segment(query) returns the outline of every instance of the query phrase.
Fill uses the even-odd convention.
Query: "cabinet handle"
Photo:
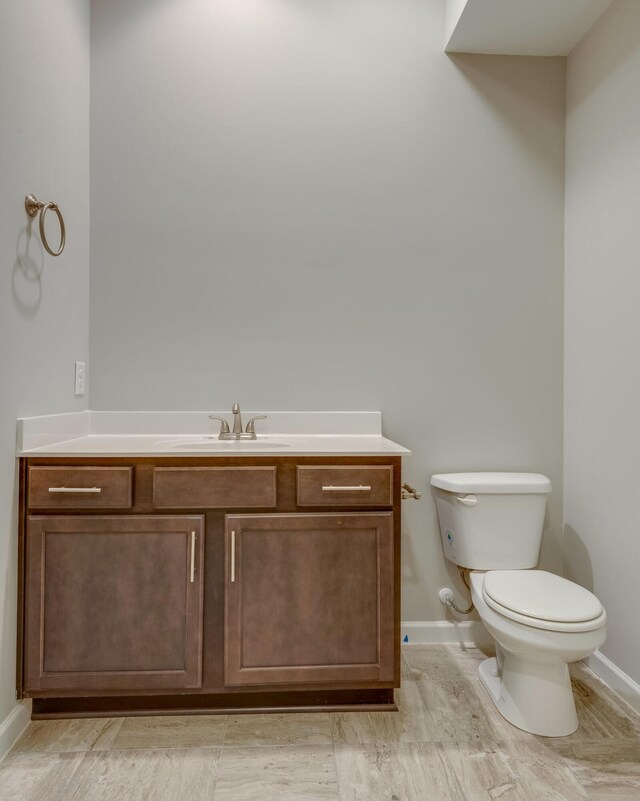
[[[195,562],[196,540],[196,532],[192,530],[191,535],[191,544],[190,567],[190,583],[194,583],[195,579]]]
[[[52,494],[57,493],[101,493],[102,489],[99,487],[88,487],[82,488],[59,486],[61,487],[49,487],[48,492]]]
[[[325,486],[322,486],[322,491],[360,491],[364,492],[371,491],[371,486],[360,485],[354,486],[340,486],[329,485]]]
[[[232,530],[231,535],[231,543],[230,566],[230,580],[233,584],[235,581],[235,558],[236,532]]]

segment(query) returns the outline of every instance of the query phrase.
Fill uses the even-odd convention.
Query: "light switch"
[[[85,378],[86,366],[84,362],[76,361],[75,364],[75,396],[83,396],[85,393]]]

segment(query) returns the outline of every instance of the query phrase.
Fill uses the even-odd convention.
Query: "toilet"
[[[484,624],[496,642],[496,657],[482,661],[479,670],[480,680],[502,715],[517,728],[538,735],[556,737],[572,734],[577,728],[578,722],[569,673],[568,664],[587,657],[604,642],[606,635],[606,613],[596,596],[581,586],[551,573],[534,569],[538,561],[544,521],[547,495],[551,490],[551,482],[544,475],[527,473],[457,473],[434,475],[431,480],[445,557],[458,566],[469,569],[472,600]]]

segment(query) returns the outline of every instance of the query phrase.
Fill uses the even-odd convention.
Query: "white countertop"
[[[374,412],[267,412],[267,420],[256,422],[256,428],[262,431],[256,440],[219,441],[217,435],[219,424],[208,419],[209,412],[83,412],[21,419],[17,423],[17,456],[38,456],[131,457],[154,456],[190,457],[199,456],[406,456],[410,451],[381,435],[381,413]],[[258,413],[242,412],[245,420]],[[220,413],[230,419],[232,415]]]
[[[89,435],[37,448],[20,451],[19,456],[68,456],[72,455],[91,456],[245,456],[277,455],[281,456],[326,455],[373,456],[397,455],[408,454],[407,449],[381,436],[371,435],[352,436],[348,435],[306,435],[260,436],[254,441],[219,441],[216,436],[207,441],[204,437],[140,435]]]

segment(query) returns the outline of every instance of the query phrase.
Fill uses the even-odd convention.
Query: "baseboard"
[[[460,644],[471,645],[480,647],[493,644],[493,640],[482,622],[472,620],[459,622],[447,621],[406,621],[401,624],[401,638],[403,643],[410,644]]]
[[[17,704],[7,716],[0,724],[0,760],[4,757],[29,724],[31,717],[31,702],[23,702]]]
[[[601,679],[636,711],[640,713],[640,685],[597,649],[591,656],[582,661]]]

